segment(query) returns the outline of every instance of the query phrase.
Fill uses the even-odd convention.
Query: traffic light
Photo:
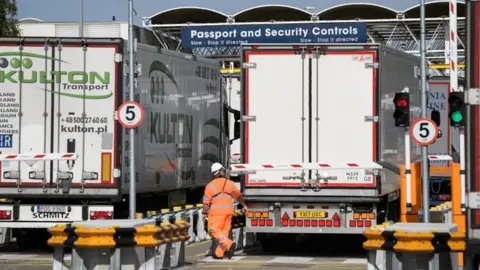
[[[451,92],[449,95],[448,101],[449,105],[449,110],[450,126],[455,127],[464,127],[465,125],[466,108],[465,101],[465,96],[464,92]]]
[[[395,120],[395,126],[398,127],[409,127],[410,123],[410,114],[409,93],[401,92],[397,92],[394,97],[393,102],[395,106],[395,110],[393,116]]]

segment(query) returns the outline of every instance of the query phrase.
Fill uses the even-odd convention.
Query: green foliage
[[[0,0],[0,37],[5,37],[18,36],[20,31],[17,24],[18,22],[16,18],[17,12],[17,6],[15,0]]]

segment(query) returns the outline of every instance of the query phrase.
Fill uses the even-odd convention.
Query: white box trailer
[[[23,37],[19,38],[0,38],[0,198],[7,198],[0,205],[0,227],[13,229],[18,244],[23,248],[46,243],[47,233],[45,229],[59,223],[67,223],[93,219],[111,219],[128,215],[129,148],[132,143],[127,136],[128,132],[116,120],[116,110],[128,97],[127,75],[128,60],[125,40],[118,38],[75,38]],[[137,130],[136,149],[137,211],[143,213],[169,207],[174,200],[184,204],[187,199],[194,203],[200,201],[204,185],[210,181],[210,167],[213,162],[226,163],[229,135],[225,130],[226,97],[217,61],[191,57],[184,54],[160,49],[139,43],[136,57],[140,71],[135,97],[145,110],[145,120]]]
[[[404,163],[404,130],[394,126],[393,111],[393,101],[394,93],[409,87],[412,112],[411,117],[418,115],[420,100],[419,84],[414,71],[419,62],[418,57],[381,45],[266,45],[260,44],[242,46],[242,82],[241,109],[242,121],[241,144],[241,164],[232,164],[231,169],[233,173],[242,173],[243,192],[249,208],[246,230],[253,233],[314,233],[359,234],[365,229],[383,220],[399,220],[399,166]],[[412,142],[411,161],[419,158],[420,148]]]

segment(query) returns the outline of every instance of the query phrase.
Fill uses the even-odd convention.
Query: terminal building
[[[192,25],[217,25],[252,24],[269,22],[273,24],[280,22],[316,22],[316,21],[337,23],[344,22],[362,22],[367,24],[368,43],[381,43],[419,56],[420,38],[420,6],[416,5],[404,10],[395,10],[382,5],[365,3],[354,3],[334,6],[318,12],[312,12],[310,8],[301,8],[283,5],[266,5],[253,7],[230,14],[202,7],[180,7],[159,12],[143,18],[143,27],[135,27],[136,36],[140,42],[160,46],[166,49],[217,59],[226,63],[232,61],[238,64],[239,58],[239,47],[183,48],[181,41],[181,30],[183,26]],[[433,1],[426,4],[426,36],[427,60],[433,76],[443,76],[448,75],[448,64],[450,48],[449,43],[449,2],[443,1]],[[20,28],[24,36],[78,36],[78,22],[45,22],[32,18],[20,19]],[[124,22],[85,22],[84,31],[86,37],[128,37],[128,25]],[[459,76],[463,76],[465,41],[465,3],[459,1],[457,11]]]

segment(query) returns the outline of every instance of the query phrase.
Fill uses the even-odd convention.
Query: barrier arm
[[[283,176],[284,180],[296,179],[301,180],[302,189],[305,185],[305,175],[304,171],[309,170],[313,170],[317,171],[316,175],[316,179],[309,179],[317,182],[308,183],[313,186],[318,183],[319,180],[337,180],[337,176],[329,176],[327,172],[338,170],[361,170],[365,171],[365,175],[378,175],[380,170],[384,168],[382,166],[374,162],[361,163],[357,162],[336,163],[324,162],[317,162],[315,163],[303,163],[281,164],[237,164],[231,165],[231,172],[245,174],[254,174],[258,171],[290,171],[294,170],[298,171],[302,171],[302,175]],[[317,172],[323,171],[322,175]]]
[[[67,161],[68,168],[73,168],[74,162],[69,162],[78,159],[78,154],[72,153],[12,153],[8,154],[0,154],[0,162],[5,161],[13,161],[24,162],[30,166],[33,166],[36,162],[55,161]],[[71,184],[72,172],[57,172],[56,188],[55,193],[59,192],[60,186],[60,180],[62,180],[62,188],[64,192],[68,192],[70,188]],[[20,163],[17,171],[4,171],[3,174],[4,178],[8,179],[17,180],[17,188],[18,192],[22,191],[21,185],[22,185],[20,177]],[[45,175],[45,171],[30,171],[30,178],[33,179],[42,180],[42,187],[44,192],[48,191],[47,190],[47,181]]]

